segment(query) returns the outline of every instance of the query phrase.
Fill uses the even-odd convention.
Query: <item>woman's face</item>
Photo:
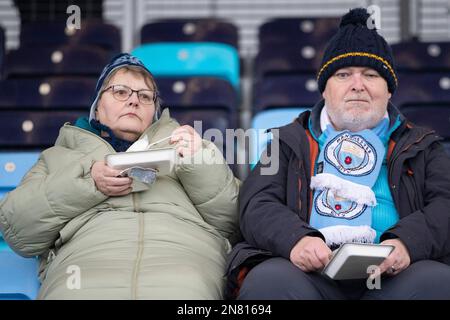
[[[154,88],[148,85],[142,75],[131,70],[119,69],[112,77],[105,89],[110,88],[102,93],[97,105],[96,118],[99,122],[109,127],[118,138],[133,142],[137,140],[141,135],[151,124],[155,111],[155,105],[153,101],[149,104],[143,104],[139,98],[137,92],[133,92],[129,98],[124,101],[117,100],[113,93],[113,86],[123,85],[135,90],[149,90],[154,92]]]

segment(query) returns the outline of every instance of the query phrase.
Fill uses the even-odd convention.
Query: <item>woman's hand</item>
[[[172,133],[171,138],[169,142],[171,144],[176,144],[176,149],[179,155],[183,157],[195,154],[201,147],[202,143],[202,140],[198,133],[191,126],[185,125],[175,129]]]
[[[121,196],[129,194],[132,190],[131,183],[132,185],[132,179],[128,177],[117,177],[120,173],[120,171],[109,167],[102,161],[96,161],[91,168],[91,175],[93,179],[98,190],[104,194],[108,196]]]
[[[290,258],[291,262],[305,272],[317,271],[322,269],[328,263],[330,259],[331,251],[324,241],[320,237],[305,236],[294,246],[290,253]]]

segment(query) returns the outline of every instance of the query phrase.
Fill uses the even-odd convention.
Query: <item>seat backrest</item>
[[[269,76],[263,78],[254,84],[253,103],[254,111],[257,112],[263,110],[275,108],[298,107],[311,107],[321,99],[321,96],[318,90],[315,74],[300,74],[296,75],[291,75]]]
[[[16,111],[8,110],[6,111],[0,110],[0,147],[7,148],[45,148],[53,145],[58,135],[60,129],[63,124],[67,122],[74,122],[78,117],[88,117],[88,110],[82,111]]]
[[[236,26],[230,22],[221,19],[213,18],[168,18],[158,20],[144,25],[141,29],[141,43],[172,42],[216,42],[228,44],[238,49],[238,30]]]
[[[272,134],[264,132],[268,129],[274,128],[286,125],[293,121],[303,112],[309,110],[309,108],[283,108],[281,109],[275,109],[262,111],[256,114],[253,118],[251,124],[252,133],[249,148],[249,155],[250,157],[249,162],[252,169],[255,166],[259,159],[262,153],[267,147],[268,143],[272,138]]]
[[[401,111],[405,116],[408,120],[417,125],[425,127],[436,130],[437,133],[446,139],[450,139],[450,105],[407,105],[402,108]]]
[[[39,290],[40,284],[38,277],[38,260],[35,258],[25,258],[21,257],[9,250],[0,250],[0,300],[31,300],[36,299]]]
[[[226,129],[235,129],[237,121],[236,117],[236,113],[232,113],[228,110],[220,108],[194,107],[188,107],[174,108],[170,107],[170,115],[178,121],[182,125],[190,125],[200,134],[202,138],[214,143],[221,152],[236,175],[238,175],[238,169],[235,162],[237,147],[233,144],[234,149],[229,147],[231,142],[226,140]],[[227,159],[227,147],[230,154]]]
[[[98,77],[104,67],[110,60],[111,56],[107,51],[97,48],[86,46],[65,46],[61,47],[41,47],[30,50],[26,48],[21,48],[14,50],[10,50],[6,55],[4,72],[5,78],[32,77],[41,77],[58,75],[59,76],[87,76]]]
[[[238,107],[238,94],[229,82],[222,79],[209,77],[190,77],[182,78],[164,77],[155,79],[164,104],[170,107],[183,108],[189,109],[193,107],[198,108],[223,108],[234,112]]]
[[[96,82],[96,78],[92,77],[48,77],[37,79],[12,79],[0,80],[0,109],[61,109],[72,109],[87,110],[92,102],[92,97],[95,90]]]
[[[3,65],[5,57],[5,37],[3,28],[0,25],[0,79],[2,78],[3,72]]]
[[[255,59],[254,68],[254,73],[256,78],[259,79],[265,76],[272,75],[298,74],[301,73],[316,73],[320,66],[323,53],[325,48],[314,44],[288,44],[282,48],[275,46],[262,48],[258,53]]]
[[[2,151],[0,154],[0,191],[9,191],[15,188],[20,182],[24,176],[38,160],[40,152],[36,151],[27,151],[29,152],[20,151],[14,152]]]
[[[400,108],[409,104],[419,104],[428,105],[445,104],[450,106],[450,72],[419,72],[415,73],[398,73],[399,83],[396,91],[393,95],[391,99],[394,104]]]
[[[27,22],[21,25],[20,40],[20,46],[29,50],[33,47],[39,47],[61,45],[84,45],[95,46],[103,49],[115,54],[121,52],[121,35],[120,31],[116,26],[100,20],[95,20],[83,19],[82,24],[80,29],[68,29],[65,21],[39,21]]]
[[[158,77],[179,77],[202,76],[217,77],[229,81],[237,91],[239,88],[239,59],[238,54],[235,48],[225,44],[200,42],[202,43],[190,43],[183,42],[179,43],[168,43],[146,44],[140,46],[132,50],[132,54],[140,58],[153,74]]]
[[[429,43],[414,41],[407,42],[403,42],[391,45],[397,70],[402,71],[441,71],[445,70],[450,71],[450,42],[429,42]]]
[[[321,47],[325,45],[337,31],[340,19],[341,18],[329,17],[280,17],[266,22],[259,27],[259,32],[258,36],[259,40],[259,46],[260,50],[264,48],[276,47],[280,48],[293,43],[307,44]]]

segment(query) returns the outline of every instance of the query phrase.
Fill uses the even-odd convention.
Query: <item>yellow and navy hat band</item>
[[[397,86],[398,82],[398,81],[395,73],[392,67],[386,60],[379,56],[371,53],[363,52],[350,52],[348,53],[342,54],[332,58],[325,63],[320,70],[317,77],[317,81],[319,81],[320,77],[328,66],[333,63],[341,59],[358,56],[370,58],[375,59],[383,63],[388,69],[394,80]]]

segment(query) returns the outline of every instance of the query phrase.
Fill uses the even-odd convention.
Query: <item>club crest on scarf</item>
[[[374,170],[377,159],[377,154],[375,148],[360,135],[353,135],[349,132],[345,132],[337,136],[326,145],[324,154],[325,160],[336,168],[342,175],[361,176],[368,175]]]
[[[321,215],[344,219],[352,219],[356,218],[362,214],[366,210],[367,206],[363,204],[359,204],[353,201],[350,201],[344,198],[336,196],[328,189],[319,191],[314,202],[317,213]]]

